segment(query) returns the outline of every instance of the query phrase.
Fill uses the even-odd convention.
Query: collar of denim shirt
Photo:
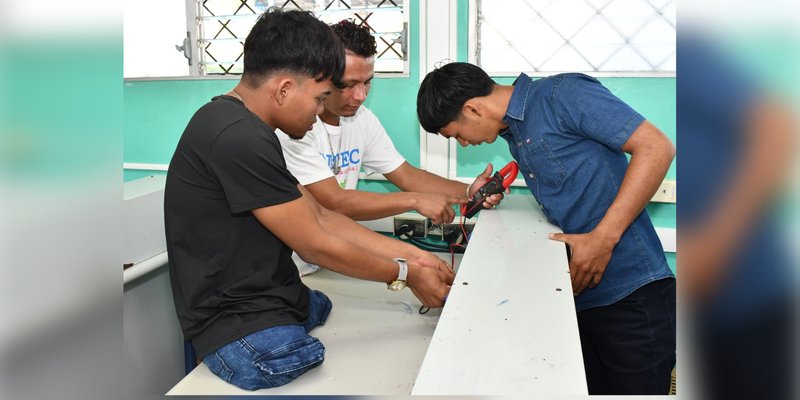
[[[523,121],[525,117],[525,110],[528,97],[528,93],[531,87],[532,79],[524,73],[520,73],[513,83],[514,89],[507,108],[503,121],[509,128],[505,129],[500,135],[506,138],[509,133],[513,136],[513,132],[511,132],[511,125],[510,120]]]
[[[514,88],[506,112],[506,117],[519,121],[523,121],[525,117],[526,104],[528,97],[528,93],[531,87],[532,79],[522,72],[516,79],[513,84]]]

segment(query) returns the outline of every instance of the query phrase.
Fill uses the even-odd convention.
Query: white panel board
[[[561,231],[546,221],[532,196],[507,196],[499,209],[482,211],[466,252],[412,392],[417,395],[587,395],[587,390],[574,302],[571,289],[565,245],[548,239],[548,233]]]

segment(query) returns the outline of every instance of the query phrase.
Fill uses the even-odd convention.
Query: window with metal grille
[[[243,69],[243,43],[257,17],[270,7],[276,6],[286,10],[302,10],[311,11],[321,20],[330,24],[349,18],[361,26],[368,26],[376,40],[378,52],[375,59],[375,72],[407,72],[406,39],[408,13],[404,8],[404,0],[186,0],[196,4],[196,19],[198,35],[198,74],[203,75],[218,75],[241,74]]]
[[[475,0],[473,14],[476,63],[492,75],[515,75],[521,72],[540,75],[566,71],[631,75],[643,73],[656,74],[670,74],[675,72],[676,9],[674,0],[505,0],[501,1]]]

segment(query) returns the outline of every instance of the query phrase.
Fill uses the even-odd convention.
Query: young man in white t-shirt
[[[346,86],[340,90],[336,90],[323,102],[324,110],[311,130],[300,140],[294,140],[284,134],[279,134],[288,169],[323,206],[357,220],[372,220],[414,210],[429,218],[435,224],[452,222],[455,216],[453,205],[466,202],[492,174],[492,164],[470,185],[447,179],[412,166],[399,154],[377,117],[361,104],[366,100],[374,74],[375,40],[366,26],[361,27],[350,21],[346,20],[331,26],[346,47],[346,65],[343,80]],[[403,192],[377,193],[355,190],[362,166],[366,173],[381,173]],[[484,206],[492,207],[502,201],[502,193],[489,198]]]

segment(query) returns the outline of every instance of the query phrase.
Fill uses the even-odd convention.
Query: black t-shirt
[[[165,188],[165,224],[171,283],[176,310],[185,338],[191,341],[200,359],[222,346],[251,333],[274,326],[301,323],[307,318],[309,305],[308,290],[301,281],[296,267],[291,258],[292,250],[259,222],[252,213],[253,209],[285,203],[299,198],[298,181],[288,171],[276,133],[239,101],[227,96],[217,96],[197,111],[186,127],[170,163]]]

